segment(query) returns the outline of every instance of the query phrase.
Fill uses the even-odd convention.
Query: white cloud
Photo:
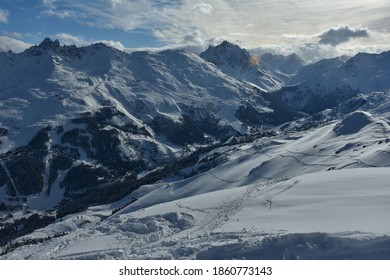
[[[196,29],[191,32],[186,34],[183,39],[184,42],[189,44],[193,43],[198,44],[202,44],[204,41],[203,35],[201,31],[198,29]]]
[[[108,40],[93,40],[95,41],[87,40],[80,36],[73,35],[66,33],[59,33],[55,35],[55,38],[59,40],[61,44],[68,45],[75,45],[79,47],[81,46],[85,46],[96,43],[103,43],[107,45],[108,46],[121,50],[126,50],[126,49],[122,43],[118,41]]]
[[[63,11],[59,12],[54,10],[48,10],[43,13],[43,15],[45,15],[55,17],[57,17],[61,19],[70,18],[75,18],[77,14],[70,11]]]
[[[102,43],[108,46],[115,48],[119,50],[125,51],[127,50],[123,44],[121,42],[112,40],[98,40],[100,41],[95,41],[92,43]]]
[[[60,0],[42,0],[42,3],[47,7],[53,9],[51,8],[55,8],[55,2],[57,2]]]
[[[132,1],[114,0],[107,1],[103,0],[90,1],[86,2],[81,2],[77,0],[63,0],[61,1],[47,1],[46,9],[42,11],[42,15],[61,18],[73,18],[76,22],[100,28],[116,28],[128,31],[144,26],[150,28],[157,25],[157,24],[161,19],[162,14],[152,4],[161,0],[136,0]]]
[[[62,44],[67,45],[74,45],[79,46],[88,45],[90,42],[87,41],[83,38],[82,37],[69,34],[65,33],[59,33],[55,35],[55,38],[59,40]]]
[[[194,4],[193,8],[195,11],[199,11],[207,15],[211,15],[213,11],[213,6],[209,4],[205,3],[200,3],[195,5]]]
[[[77,13],[71,10],[64,9],[57,7],[59,6],[55,4],[59,2],[59,0],[42,0],[43,5],[47,8],[42,12],[42,15],[47,16],[53,17],[57,17],[61,19],[70,18],[75,18]]]
[[[9,13],[7,10],[4,10],[0,9],[0,22],[4,23],[8,23],[8,19]]]
[[[8,51],[10,50],[16,53],[21,52],[30,47],[31,47],[31,44],[26,43],[22,41],[6,36],[0,36],[0,51]]]
[[[16,32],[12,32],[2,31],[1,34],[5,36],[17,39],[22,39],[23,35],[22,33]]]

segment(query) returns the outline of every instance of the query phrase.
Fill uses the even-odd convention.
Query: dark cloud
[[[319,43],[322,44],[336,46],[343,43],[348,42],[350,39],[362,37],[369,37],[369,35],[368,30],[360,27],[355,28],[351,28],[348,26],[341,26],[337,28],[332,28],[329,30],[323,33],[319,36],[320,40]]]

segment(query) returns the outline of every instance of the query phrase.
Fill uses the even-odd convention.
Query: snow
[[[361,111],[356,111],[351,114],[345,118],[338,124],[334,127],[334,130],[337,135],[344,135],[353,134],[358,132],[361,130],[366,126],[372,123],[373,123],[373,118],[368,113]]]
[[[65,189],[60,187],[60,183],[64,178],[66,174],[65,171],[59,171],[59,175],[57,179],[53,183],[50,189],[50,194],[48,195],[46,191],[44,191],[38,194],[27,197],[28,205],[31,210],[46,211],[54,209],[64,198]]]
[[[240,219],[240,224],[247,228],[253,226],[258,230],[269,232],[282,230],[289,233],[316,232],[325,232],[333,234],[345,232],[363,232],[381,235],[390,233],[390,228],[383,213],[387,213],[390,209],[390,198],[389,194],[390,188],[387,183],[389,177],[385,175],[390,168],[370,168],[365,170],[359,169],[340,170],[329,172],[322,172],[299,176],[287,181],[276,184],[263,195],[253,200],[233,218]],[[228,231],[234,230],[236,223],[224,224],[223,230]],[[258,209],[257,205],[263,205],[263,211],[252,211]]]
[[[322,172],[299,176],[282,182],[250,185],[191,196],[173,201],[158,204],[125,214],[115,215],[101,222],[95,223],[85,229],[77,225],[68,235],[48,241],[44,247],[31,245],[22,247],[6,255],[7,258],[27,258],[86,259],[106,258],[155,259],[230,258],[238,255],[242,258],[269,258],[272,253],[280,258],[290,258],[294,257],[309,258],[338,258],[343,256],[347,258],[360,258],[363,251],[365,257],[388,257],[388,239],[390,228],[388,221],[390,189],[387,183],[390,178],[389,168],[352,169]],[[74,216],[61,223],[56,227],[68,225],[67,230],[71,229],[77,220]],[[280,245],[286,250],[295,250],[293,255],[282,255]],[[380,249],[384,251],[385,255],[376,255],[374,251]],[[269,240],[279,245],[269,247]],[[83,215],[78,218],[84,220],[89,216]],[[338,246],[330,251],[329,247]],[[303,240],[305,247],[301,248]]]

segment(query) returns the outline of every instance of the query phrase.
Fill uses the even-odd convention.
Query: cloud
[[[193,6],[193,10],[198,11],[207,15],[211,15],[213,11],[213,6],[209,4],[205,3],[200,3],[198,4],[197,4]]]
[[[59,33],[55,35],[55,38],[59,40],[62,44],[67,45],[85,46],[97,43],[103,43],[107,45],[108,46],[121,50],[126,50],[125,46],[120,42],[119,41],[109,40],[96,40],[90,41],[92,40],[87,40],[83,37],[70,34],[66,33]]]
[[[325,1],[319,0],[282,0],[278,1],[270,0],[207,0],[100,0],[90,1],[68,0],[44,0],[42,15],[61,18],[73,19],[77,24],[92,26],[97,29],[101,29],[109,36],[107,30],[118,29],[127,32],[139,32],[150,35],[155,39],[153,47],[157,49],[161,47],[196,49],[201,49],[224,40],[235,42],[246,48],[252,48],[260,46],[275,46],[279,48],[306,46],[302,49],[317,56],[316,48],[320,50],[319,54],[324,53],[339,52],[333,48],[345,49],[348,47],[357,48],[351,44],[366,44],[370,46],[388,45],[390,41],[389,37],[374,36],[375,31],[386,35],[390,33],[388,22],[390,6],[390,0],[375,0],[367,4],[368,0],[348,0],[344,1],[334,0]],[[349,27],[340,25],[347,17]],[[120,42],[110,42],[120,48]],[[365,28],[354,28],[350,26],[365,26]],[[332,29],[328,29],[330,26],[339,26]]]
[[[214,37],[228,37],[232,40],[240,40],[252,45],[269,42],[274,43],[277,36],[290,33],[315,34],[329,26],[337,26],[347,18],[350,24],[355,26],[360,24],[370,27],[370,23],[388,17],[388,12],[390,5],[387,0],[377,0],[367,5],[367,0],[349,0],[345,1],[333,0],[327,1],[313,0],[309,3],[305,0],[282,0],[278,1],[268,0],[247,0],[243,1],[231,0],[134,0],[130,1],[122,0],[98,0],[85,2],[76,0],[43,0],[45,10],[42,14],[64,18],[72,18],[79,23],[86,24],[97,28],[120,29],[125,31],[146,30],[152,34],[157,34],[162,43],[167,44],[179,43],[195,30],[199,30],[205,40]],[[251,36],[251,34],[261,35],[261,37]]]
[[[100,40],[92,42],[95,43],[102,43],[108,46],[115,48],[119,50],[125,51],[127,50],[123,44],[121,42],[112,40]]]
[[[351,39],[358,38],[365,38],[369,37],[369,33],[368,30],[361,27],[358,27],[352,28],[348,26],[340,26],[336,28],[332,28],[323,33],[319,36],[320,40],[319,43],[322,44],[336,46],[343,43],[350,41]]]
[[[22,41],[6,36],[0,36],[0,51],[5,52],[3,51],[8,51],[10,50],[16,53],[21,52],[25,50],[30,47],[31,47],[31,44],[26,43]]]
[[[78,46],[87,45],[90,43],[83,38],[79,36],[72,35],[67,33],[59,33],[55,35],[55,38],[59,40],[62,44],[69,45],[76,45]]]
[[[55,0],[44,0],[44,9],[40,14],[44,16],[57,17],[61,19],[70,18],[80,24],[85,24],[96,28],[111,29],[121,29],[125,31],[131,31],[138,28],[145,29],[150,29],[160,27],[165,23],[169,21],[169,11],[175,8],[175,4],[179,5],[182,0],[134,0],[130,1],[124,0],[97,0],[93,1],[63,0],[59,1]]]
[[[1,35],[17,39],[22,39],[22,37],[25,36],[21,33],[17,32],[11,32],[3,31],[2,30]]]
[[[60,7],[56,4],[61,2],[58,0],[42,0],[43,5],[44,5],[46,10],[42,11],[41,15],[46,16],[53,17],[57,17],[61,19],[70,18],[75,18],[77,13],[71,10],[59,8]]]
[[[261,55],[265,53],[271,53],[275,54],[288,55],[294,53],[300,57],[307,63],[312,63],[324,59],[333,58],[346,55],[347,56],[353,56],[360,52],[373,53],[380,53],[386,50],[390,50],[390,42],[388,39],[385,44],[361,44],[357,45],[348,43],[336,46],[320,44],[311,42],[305,43],[299,42],[288,44],[262,45],[258,47],[250,49],[249,51],[254,54]]]
[[[0,22],[4,23],[8,23],[8,19],[9,13],[7,10],[4,10],[0,9]]]
[[[47,7],[52,9],[55,8],[55,2],[58,2],[58,0],[42,0],[43,5],[45,5]]]
[[[76,17],[76,13],[72,13],[71,11],[64,11],[60,12],[53,10],[48,10],[44,12],[43,15],[45,15],[53,17],[57,17],[61,19],[70,18],[74,18]]]
[[[202,33],[199,29],[196,29],[191,32],[186,34],[183,39],[184,39],[183,41],[189,44],[193,43],[198,44],[200,44],[204,42],[203,34]]]
[[[326,58],[332,58],[345,55],[349,56],[353,56],[358,52],[377,53],[390,50],[390,34],[376,31],[366,28],[356,27],[340,26],[332,29],[336,31],[342,27],[344,27],[358,34],[360,33],[356,31],[363,31],[361,36],[356,36],[356,34],[352,36],[343,36],[339,35],[334,37],[330,36],[326,37],[327,39],[339,42],[340,43],[327,44],[319,42],[324,34],[331,34],[331,28],[318,33],[308,34],[296,33],[298,34],[285,34],[281,37],[283,41],[270,44],[260,44],[256,47],[251,48],[255,53],[260,54],[267,52],[278,54],[287,55],[293,53],[297,54],[308,63],[314,62]],[[344,39],[343,44],[339,41]],[[364,36],[366,32],[368,36]]]

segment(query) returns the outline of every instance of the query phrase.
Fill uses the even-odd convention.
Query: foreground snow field
[[[220,259],[228,258],[255,259],[260,258],[275,259],[321,258],[375,259],[388,258],[390,254],[390,227],[388,214],[390,210],[390,189],[388,185],[390,178],[390,168],[358,168],[345,170],[313,173],[276,183],[255,184],[236,188],[216,191],[174,200],[124,214],[118,214],[98,223],[93,217],[98,214],[89,212],[82,215],[71,217],[49,228],[41,230],[41,235],[45,232],[72,228],[72,224],[84,222],[84,226],[79,227],[65,236],[48,241],[45,245],[25,246],[5,256],[11,259],[25,258],[30,259],[109,259],[113,258],[130,259]]]

